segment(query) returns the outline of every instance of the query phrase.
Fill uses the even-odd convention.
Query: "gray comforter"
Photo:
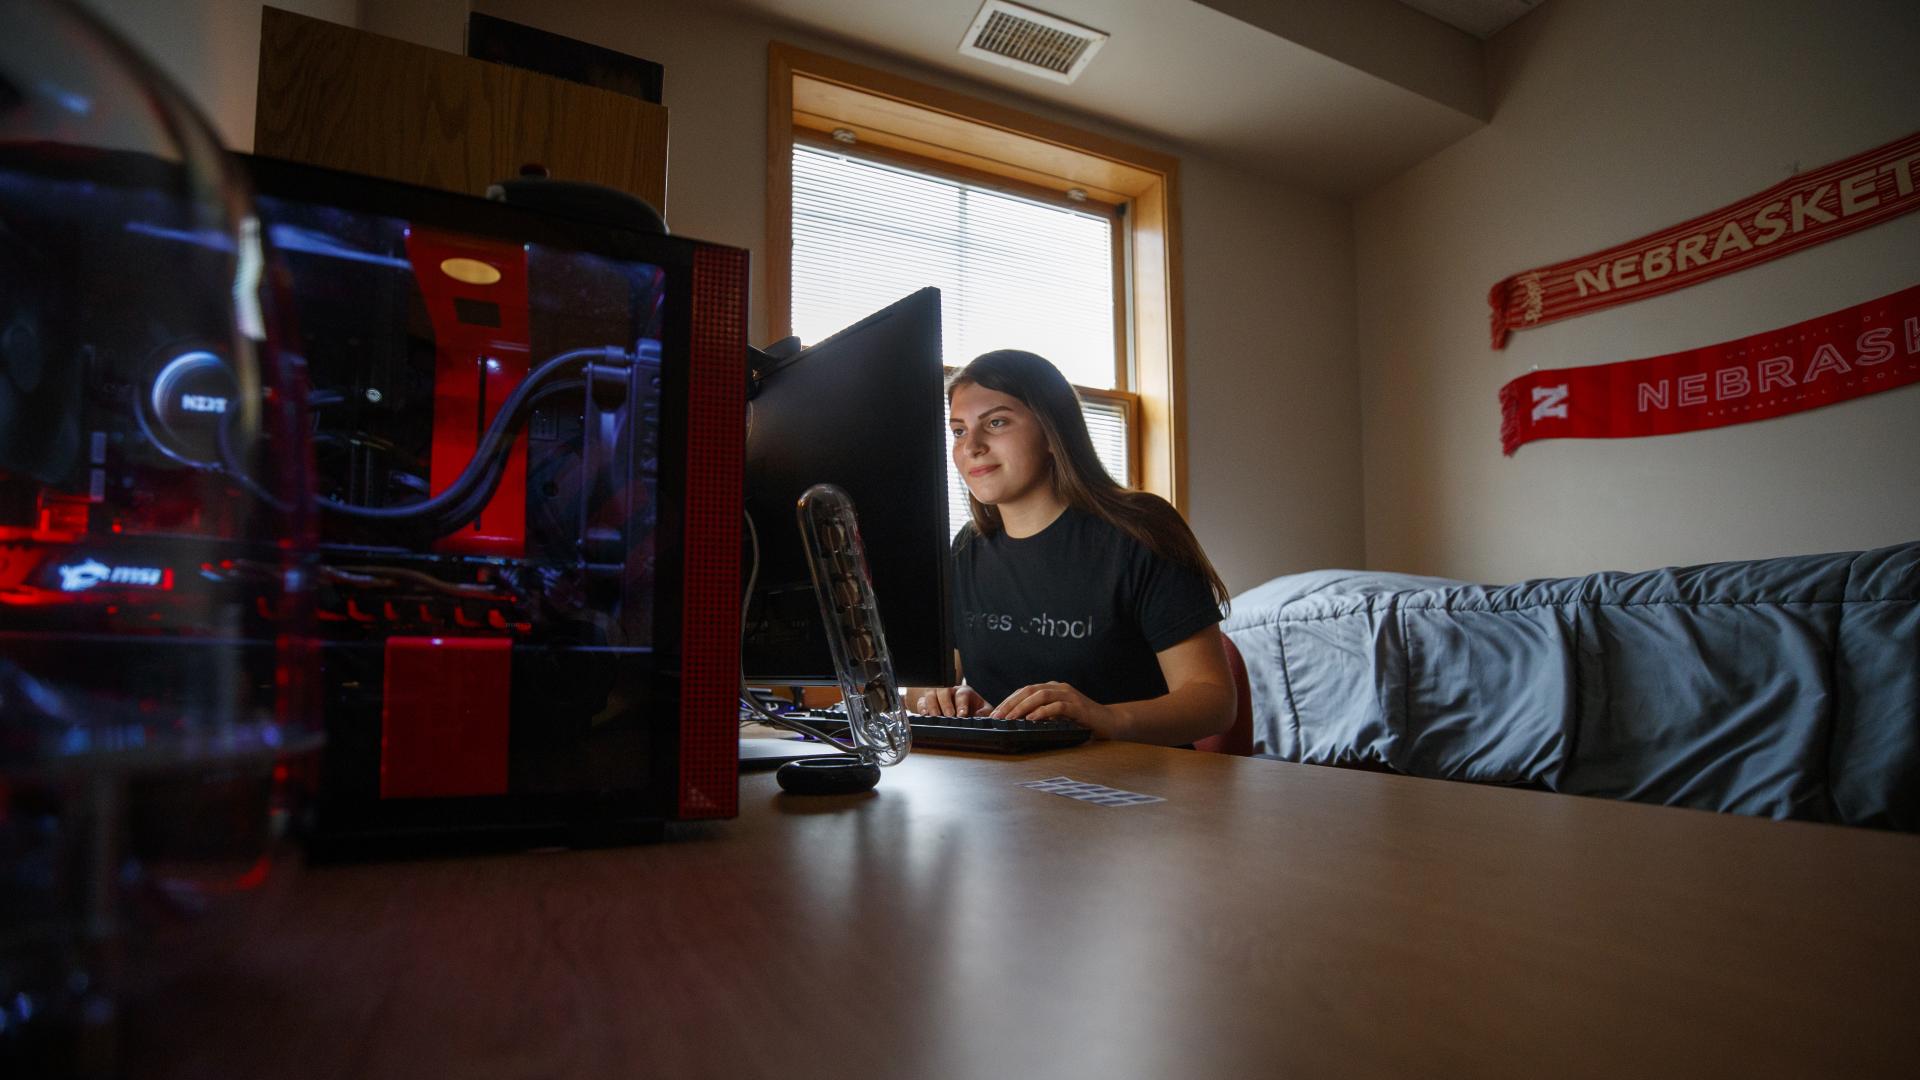
[[[1533,581],[1497,587],[1387,573],[1320,571],[1278,578],[1237,597],[1225,626],[1246,660],[1255,692],[1255,751],[1297,762],[1383,766],[1404,773],[1759,815],[1920,830],[1920,542],[1875,550]]]

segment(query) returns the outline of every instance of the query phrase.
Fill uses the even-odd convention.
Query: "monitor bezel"
[[[834,445],[833,455],[866,463],[899,449],[900,441],[924,427],[923,466],[930,471],[929,505],[914,512],[935,511],[940,525],[939,543],[926,543],[920,575],[938,584],[931,597],[901,598],[886,574],[875,574],[875,595],[898,682],[915,686],[954,684],[954,643],[951,622],[951,524],[947,515],[946,484],[947,435],[944,396],[940,293],[930,286],[907,295],[769,368],[749,403],[745,486],[747,510],[755,515],[761,553],[761,574],[749,603],[761,603],[774,585],[795,586],[797,575],[777,584],[767,579],[768,561],[773,544],[799,545],[793,507],[808,481],[796,477],[776,492],[755,489],[756,461],[764,471],[767,460]],[[770,448],[765,414],[769,403],[791,398],[798,379],[819,374],[842,353],[861,350],[863,339],[893,319],[922,319],[914,329],[931,335],[922,345],[931,351],[932,367],[925,374],[902,368],[885,370],[895,397],[866,388],[873,409],[854,408],[869,403],[828,400],[815,409],[801,410],[788,405],[778,416],[790,445]],[[834,686],[838,680],[816,610],[812,657],[798,661],[791,650],[774,658],[757,649],[751,632],[742,636],[742,667],[749,684],[768,686]],[[820,464],[815,482],[834,482],[846,490],[856,506],[869,565],[903,557],[872,542],[874,520],[895,508],[887,493],[861,475],[851,484],[829,464]],[[899,627],[932,627],[932,631],[911,642],[903,665],[901,643],[909,640]],[[933,638],[933,669],[911,651],[925,647],[927,635]],[[858,358],[879,368],[887,361],[861,352]],[[850,453],[846,442],[857,435],[865,439]],[[897,398],[925,402],[907,410]],[[923,410],[924,426],[906,418]],[[862,427],[863,415],[876,423]]]

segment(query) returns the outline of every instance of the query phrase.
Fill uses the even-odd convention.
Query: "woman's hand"
[[[957,686],[923,689],[912,699],[913,712],[923,715],[948,716],[971,716],[986,712],[991,708],[990,704],[970,686],[963,684]]]
[[[1048,682],[1023,687],[1008,696],[991,714],[996,718],[1043,720],[1064,718],[1091,729],[1097,736],[1110,739],[1125,738],[1120,729],[1124,726],[1124,717],[1113,708],[1095,702],[1065,682]]]

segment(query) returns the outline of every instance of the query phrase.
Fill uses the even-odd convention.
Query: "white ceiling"
[[[1399,0],[1403,3],[1483,40],[1502,29],[1538,5],[1543,0]]]
[[[1038,0],[1030,6],[1112,35],[1076,83],[1064,85],[959,55],[957,46],[981,5],[976,0],[728,0],[729,5],[792,26],[1152,134],[1206,156],[1329,194],[1349,196],[1370,190],[1481,126],[1488,118],[1481,40],[1541,0],[1111,0]]]

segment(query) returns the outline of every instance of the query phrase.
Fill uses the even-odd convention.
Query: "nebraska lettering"
[[[1822,375],[1830,371],[1839,374],[1851,372],[1851,367],[1830,344],[1822,344],[1816,351],[1815,355],[1801,379],[1802,384],[1810,384]]]
[[[1789,225],[1778,216],[1787,204],[1779,201],[1774,201],[1761,208],[1755,215],[1754,224],[1760,230],[1753,242],[1759,246],[1765,246],[1778,239],[1789,231]]]
[[[1871,367],[1895,358],[1894,328],[1882,326],[1861,333],[1855,341],[1855,356],[1850,362],[1833,344],[1820,344],[1799,374],[1794,357],[1786,356],[1766,357],[1755,363],[1752,377],[1744,365],[1720,368],[1710,373],[1699,373],[1638,383],[1636,393],[1637,412],[1660,411],[1674,406],[1687,407],[1741,398],[1756,393],[1763,396],[1774,390],[1813,385],[1825,377],[1846,375],[1856,366]],[[1905,350],[1908,356],[1920,355],[1920,318],[1904,319]]]
[[[1894,178],[1898,195],[1903,196],[1911,195],[1915,189],[1913,179],[1916,163],[1920,163],[1920,152],[1878,167],[1878,172],[1889,173]]]
[[[1793,362],[1792,358],[1783,356],[1765,359],[1760,362],[1757,369],[1759,377],[1759,393],[1766,394],[1775,386],[1785,387],[1795,385],[1791,373]]]
[[[1722,230],[1709,257],[1709,261],[1717,261],[1730,246],[1741,251],[1753,250],[1753,245],[1737,221],[1728,221]]]
[[[1820,222],[1831,222],[1835,220],[1835,216],[1816,205],[1832,188],[1831,184],[1819,186],[1810,197],[1797,192],[1792,196],[1790,210],[1794,232],[1803,231],[1808,217]]]
[[[1872,170],[1846,178],[1840,185],[1840,206],[1843,215],[1849,215],[1878,205],[1880,199],[1874,193],[1875,185],[1874,174]]]
[[[1920,168],[1920,154],[1915,154],[1850,175],[1837,183],[1823,183],[1810,191],[1794,192],[1788,199],[1771,201],[1755,210],[1749,225],[1744,217],[1727,221],[1716,230],[1689,235],[1671,244],[1664,244],[1574,269],[1573,282],[1579,298],[1652,282],[1673,272],[1684,272],[1694,266],[1708,266],[1725,256],[1763,248],[1788,236],[1876,208],[1889,198],[1913,197]],[[1894,193],[1881,191],[1881,174],[1891,177]]]
[[[1856,359],[1856,363],[1862,366],[1873,366],[1892,358],[1895,354],[1895,350],[1890,340],[1893,330],[1889,327],[1881,327],[1862,333],[1857,342],[1861,354]],[[1907,323],[1920,326],[1920,319],[1908,319]]]
[[[1576,269],[1575,281],[1580,296],[1586,296],[1590,290],[1600,292],[1659,279],[1676,270],[1674,245],[1661,245],[1638,255],[1623,256],[1609,263],[1602,263],[1595,269]],[[1679,269],[1685,269],[1688,260],[1705,263],[1698,250],[1705,244],[1705,237],[1694,237],[1698,245],[1683,241],[1679,246]]]

